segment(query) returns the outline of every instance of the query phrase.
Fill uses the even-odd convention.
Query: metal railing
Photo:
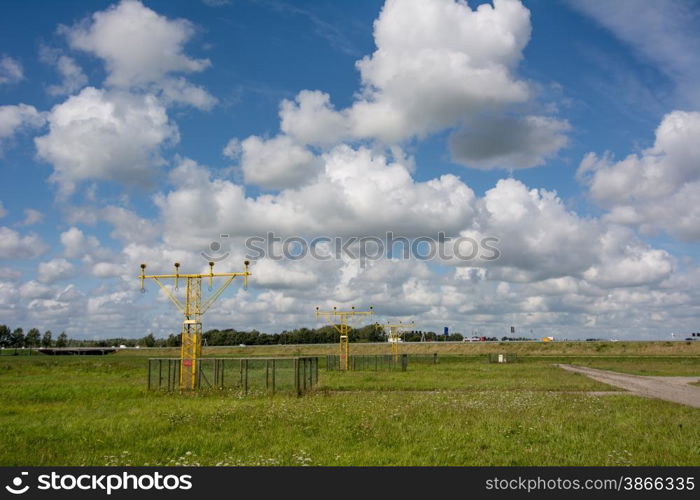
[[[197,360],[195,389],[206,390],[232,390],[244,394],[288,393],[302,395],[316,387],[318,383],[318,357],[277,357],[275,358],[201,358]],[[174,391],[180,389],[180,358],[150,358],[148,362],[148,390]]]
[[[390,371],[395,370],[402,371],[406,371],[408,366],[408,354],[402,354],[397,357],[390,355],[350,355],[348,361],[348,369],[351,371]],[[326,370],[331,371],[341,370],[339,355],[326,355]]]

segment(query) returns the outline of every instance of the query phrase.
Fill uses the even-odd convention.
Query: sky
[[[303,326],[319,326],[314,308],[374,307],[377,321],[415,321],[417,329],[495,336],[515,334],[530,337],[644,339],[684,338],[700,329],[700,203],[700,4],[690,0],[496,0],[489,2],[447,0],[329,0],[73,1],[3,0],[0,19],[0,324],[65,332],[73,338],[165,336],[179,331],[182,317],[152,281],[140,292],[139,265],[154,273],[170,273],[179,261],[183,272],[207,272],[210,259],[218,272],[241,272],[245,258],[252,260],[249,288],[236,280],[203,318],[204,328],[256,329],[271,333]],[[368,238],[384,241],[388,233],[416,244],[416,252],[374,252]],[[250,252],[251,237],[270,243],[275,255]],[[337,238],[350,251],[331,255]],[[323,258],[311,257],[312,246]]]

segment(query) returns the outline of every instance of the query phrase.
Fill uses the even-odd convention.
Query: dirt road
[[[638,395],[679,403],[700,409],[700,387],[688,385],[693,382],[700,381],[700,377],[674,377],[642,376],[565,364],[558,364],[560,368],[585,375],[600,382],[624,389]]]

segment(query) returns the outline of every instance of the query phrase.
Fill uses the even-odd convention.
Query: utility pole
[[[366,316],[371,316],[373,313],[373,307],[369,306],[369,311],[357,311],[353,305],[351,310],[339,310],[335,307],[330,311],[322,311],[316,306],[316,318],[323,318],[339,332],[340,336],[339,348],[340,366],[340,370],[348,370],[349,356],[349,339],[348,335],[349,329],[349,322],[357,317]]]
[[[198,385],[197,380],[199,360],[201,356],[202,330],[201,316],[208,310],[237,276],[243,277],[245,289],[247,287],[249,272],[249,261],[245,260],[244,265],[244,271],[232,273],[213,273],[214,262],[209,262],[209,273],[201,274],[179,274],[180,263],[175,263],[175,274],[145,275],[146,264],[141,264],[141,273],[139,277],[141,281],[141,290],[145,293],[145,279],[151,279],[155,281],[177,308],[184,316],[181,338],[180,374],[179,385],[180,389],[196,389]],[[208,297],[203,302],[201,286],[203,278],[209,278],[209,286],[211,290],[214,277],[224,277],[228,279]],[[185,304],[160,280],[174,279],[174,290],[178,289],[180,279],[186,280]]]
[[[391,345],[391,350],[394,361],[397,361],[399,356],[399,343],[402,335],[407,329],[416,327],[414,322],[406,323],[399,322],[398,323],[381,325],[388,336],[388,340]]]

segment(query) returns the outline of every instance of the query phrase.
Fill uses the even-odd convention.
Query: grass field
[[[402,343],[401,348],[402,352],[413,354],[431,354],[436,352],[442,355],[478,356],[496,352],[505,352],[531,356],[593,356],[597,357],[616,356],[700,356],[700,341],[667,341],[645,342],[623,341],[615,342],[502,342],[495,343],[487,342],[446,342]],[[284,345],[233,347],[204,347],[203,352],[205,356],[231,355],[236,356],[288,356],[337,354],[338,344],[316,344],[314,345]],[[373,354],[390,353],[388,344],[365,343],[352,343],[353,354]],[[179,356],[179,348],[167,348],[163,349],[146,349],[122,351],[118,355]]]
[[[663,375],[700,375],[700,357],[674,353],[675,358],[647,357],[553,357],[521,357],[518,363],[502,365],[486,363],[484,356],[441,356],[438,365],[410,364],[408,372],[320,372],[320,389],[306,397],[258,395],[244,398],[236,393],[174,394],[145,391],[146,352],[132,352],[100,357],[7,356],[0,359],[0,426],[0,465],[165,465],[169,464],[234,465],[700,465],[700,412],[690,407],[623,394],[590,395],[590,391],[615,391],[607,386],[551,365],[561,361],[633,373]],[[272,355],[267,349],[245,347],[244,354]]]

